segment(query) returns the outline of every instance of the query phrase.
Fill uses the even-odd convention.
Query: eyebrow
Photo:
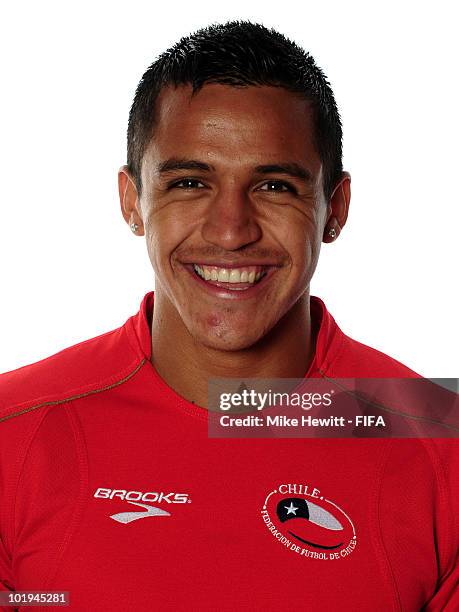
[[[255,173],[262,174],[280,174],[289,175],[310,183],[313,179],[311,172],[299,164],[292,162],[282,162],[284,163],[259,165],[254,168]],[[158,164],[157,168],[158,174],[163,174],[176,171],[185,170],[198,170],[206,172],[210,172],[216,170],[213,166],[199,160],[179,158],[170,158]]]
[[[272,174],[272,173],[289,175],[300,179],[304,181],[309,182],[313,179],[311,172],[302,166],[294,162],[286,162],[286,163],[263,165],[255,167],[255,172],[262,174]]]
[[[215,169],[214,167],[201,161],[190,159],[171,158],[158,164],[157,169],[158,173],[162,174],[179,170],[199,170],[209,172]]]

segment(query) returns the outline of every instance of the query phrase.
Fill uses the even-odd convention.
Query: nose
[[[247,193],[244,189],[233,184],[219,190],[209,203],[206,218],[201,231],[204,240],[229,251],[238,249],[252,243],[256,242],[261,238],[262,232],[260,225],[256,221],[253,206]]]

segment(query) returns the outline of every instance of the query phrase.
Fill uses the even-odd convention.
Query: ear
[[[135,182],[129,171],[128,166],[124,165],[119,169],[118,176],[118,186],[121,210],[124,219],[130,227],[134,222],[139,228],[135,231],[136,235],[144,235],[144,228],[142,219],[140,213],[140,207],[138,194]]]
[[[327,243],[332,242],[338,237],[347,220],[351,194],[350,184],[351,178],[349,172],[343,172],[340,180],[336,185],[328,204],[329,214],[325,227],[323,237],[323,242]]]

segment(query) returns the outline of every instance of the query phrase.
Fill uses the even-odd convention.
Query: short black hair
[[[176,44],[161,54],[144,73],[137,87],[129,116],[127,136],[127,165],[135,181],[139,196],[142,190],[141,175],[141,165],[143,156],[153,134],[156,99],[163,87],[191,84],[193,93],[197,92],[205,83],[216,83],[239,87],[264,85],[280,87],[303,95],[311,103],[314,123],[314,141],[324,168],[323,186],[325,196],[328,201],[342,172],[342,125],[332,90],[326,77],[311,55],[280,33],[263,25],[246,21],[231,21],[205,27],[186,37],[181,38]]]

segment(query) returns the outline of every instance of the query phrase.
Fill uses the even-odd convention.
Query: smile
[[[199,287],[208,294],[219,299],[238,300],[243,300],[255,299],[270,286],[271,278],[282,266],[276,263],[257,264],[237,267],[233,264],[217,263],[190,262],[182,264]]]
[[[242,290],[256,284],[267,272],[266,267],[260,266],[252,266],[237,268],[228,268],[213,266],[193,264],[193,268],[196,274],[207,282],[220,286],[223,284],[230,285],[238,284],[240,287],[232,287],[233,290]]]

